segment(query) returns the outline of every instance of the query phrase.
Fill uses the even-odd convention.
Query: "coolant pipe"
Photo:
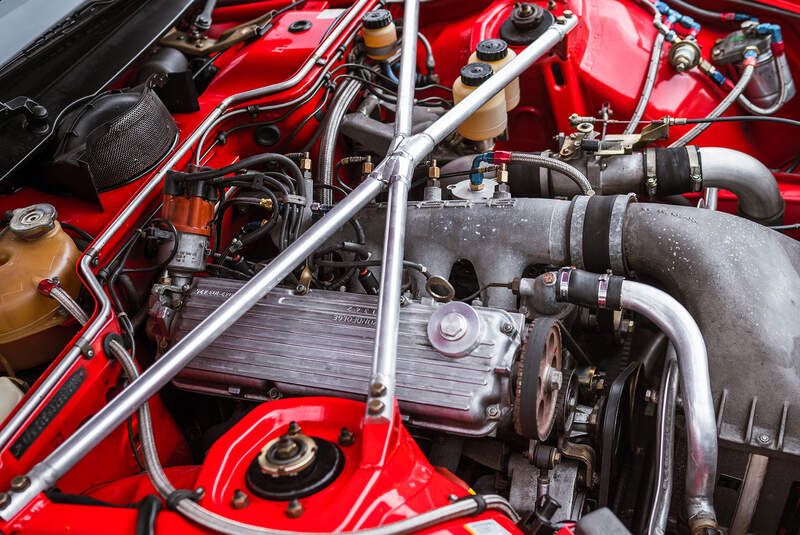
[[[757,159],[745,153],[728,148],[688,146],[684,147],[648,149],[628,155],[613,156],[605,159],[606,166],[601,175],[601,184],[596,187],[603,195],[639,192],[645,189],[648,178],[646,169],[651,168],[655,182],[654,194],[656,198],[696,191],[705,188],[717,188],[730,191],[738,197],[738,210],[740,215],[765,225],[782,224],[785,207],[785,202],[772,172]],[[555,196],[574,195],[579,191],[573,183],[552,172],[548,181],[551,191],[541,193]],[[577,160],[569,162],[583,170],[586,168],[586,161]],[[691,177],[696,174],[696,181]]]
[[[323,218],[311,227],[166,353],[26,474],[30,485],[19,491],[8,491],[8,503],[0,512],[0,519],[11,520],[40,493],[51,487],[68,471],[140,406],[159,391],[199,353],[237,320],[367,204],[396,176],[411,172],[433,148],[490,99],[564,38],[577,24],[578,18],[570,13],[570,17],[561,17],[501,70],[477,88],[422,133],[407,138],[352,192],[341,201]],[[92,292],[101,303],[101,312],[80,338],[86,343],[94,342],[101,328],[111,317],[110,301],[92,271],[92,261],[100,249],[109,242],[114,234],[122,230],[126,221],[155,188],[170,168],[175,167],[204,130],[233,102],[255,98],[286,88],[287,82],[227,97],[154,176],[94,243],[81,260],[81,272]],[[309,59],[308,71],[325,52],[329,45],[365,6],[372,6],[374,0],[359,0]],[[380,353],[389,361],[376,363],[378,368],[390,370],[393,377],[396,346],[396,333],[386,338],[395,342]],[[81,345],[71,347],[69,355],[80,356]],[[387,330],[397,329],[397,323],[389,323]],[[402,251],[402,245],[393,244],[392,248]],[[290,80],[297,78],[304,68]]]
[[[669,339],[677,354],[688,438],[688,449],[685,490],[690,528],[695,535],[702,535],[707,528],[714,530],[718,529],[713,501],[718,449],[715,412],[712,398],[706,346],[699,327],[688,311],[674,298],[665,292],[650,285],[626,280],[619,276],[599,275],[572,268],[562,268],[557,275],[556,300],[586,306],[613,309],[626,309],[640,314],[655,324]]]

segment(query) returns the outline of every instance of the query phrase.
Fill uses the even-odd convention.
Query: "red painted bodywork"
[[[257,408],[214,445],[202,467],[180,466],[191,462],[185,441],[157,396],[150,401],[161,458],[176,485],[187,487],[201,485],[208,489],[202,504],[229,517],[286,529],[318,531],[332,529],[348,530],[383,524],[447,503],[448,494],[466,495],[466,487],[432,468],[402,426],[370,426],[347,451],[347,468],[335,485],[306,500],[307,514],[295,521],[284,517],[281,506],[264,501],[238,511],[230,507],[230,492],[243,486],[242,470],[257,449],[294,419],[308,432],[334,441],[342,425],[362,430],[363,405],[355,402],[323,398],[273,402]],[[650,14],[633,0],[569,0],[566,6],[580,17],[580,25],[568,38],[565,57],[545,57],[521,77],[522,103],[510,118],[510,141],[498,145],[502,150],[540,150],[552,148],[552,135],[569,129],[569,114],[593,115],[608,101],[617,119],[630,116],[640,91],[655,33]],[[326,9],[347,7],[343,2],[310,1],[296,11],[285,13],[267,35],[252,44],[234,46],[215,61],[220,71],[200,100],[200,112],[175,116],[183,141],[221,99],[231,94],[280,81],[291,76],[314,49],[334,18],[319,17]],[[422,4],[420,28],[433,45],[443,85],[450,85],[478,41],[498,35],[500,25],[513,6],[512,0],[483,1],[446,0]],[[87,380],[19,460],[6,448],[0,452],[0,487],[6,488],[12,476],[26,472],[122,388],[119,366],[102,352],[102,336],[120,330],[113,318],[91,344],[96,356],[76,363],[86,368]],[[89,494],[116,504],[130,503],[153,491],[145,477],[140,475],[128,443],[127,429],[122,426],[58,483],[62,491]],[[0,527],[4,531],[107,533],[132,531],[136,519],[136,510],[56,504],[42,498],[12,522]],[[734,148],[756,156],[771,168],[782,168],[800,152],[800,137],[787,126],[767,124],[729,124],[714,125],[697,139],[697,144]],[[645,118],[705,116],[722,97],[722,91],[697,70],[679,75],[663,61]],[[0,211],[46,201],[57,207],[60,219],[98,235],[149,177],[101,195],[102,206],[26,188],[0,198]],[[204,163],[218,168],[248,154],[263,151],[246,128],[212,150]],[[217,9],[214,33],[288,2],[271,0]],[[137,224],[156,209],[162,198],[157,188],[100,256],[101,268]],[[776,175],[787,203],[786,223],[800,222],[800,175],[780,173]],[[782,23],[791,67],[798,73],[798,29],[795,21],[758,13],[763,19]],[[322,91],[278,125],[284,137],[318,106]],[[291,142],[282,142],[268,150],[287,153],[302,148],[320,124],[312,119]],[[173,512],[160,513],[156,528],[162,532],[199,532]],[[298,86],[258,101],[262,104],[289,101],[308,89],[320,67],[316,67]],[[715,40],[734,28],[731,24],[705,24],[698,40],[706,54]],[[286,26],[299,18],[315,21],[310,31],[291,35]],[[800,100],[798,96],[781,110],[781,116],[799,118]],[[735,213],[735,197],[722,191],[719,208]],[[435,531],[453,533],[464,532],[463,521],[453,521]],[[513,533],[516,529],[508,520],[492,512],[491,516]],[[797,5],[781,0],[769,3],[800,13]],[[260,115],[257,120],[274,118],[284,110]],[[556,14],[566,8],[559,2]]]

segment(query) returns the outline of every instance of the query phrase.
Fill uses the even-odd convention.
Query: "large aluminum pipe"
[[[398,176],[409,181],[414,168],[434,146],[535,61],[544,55],[578,24],[574,15],[567,19],[562,17],[497,74],[470,94],[423,133],[406,138],[392,155],[379,164],[366,180],[271,262],[140,376],[84,424],[27,474],[30,484],[19,492],[9,491],[9,503],[0,512],[0,518],[10,520],[40,493],[51,486],[139,407],[162,388],[201,351],[229,327],[370,201]],[[93,245],[99,249],[111,239],[110,231],[118,232],[125,223],[116,218]],[[376,363],[376,369],[394,370],[394,348],[384,353],[389,360]],[[343,19],[337,29],[352,20],[354,11],[374,0],[359,0]],[[174,155],[156,176],[161,180],[169,168],[178,164],[180,158]],[[87,274],[96,283],[91,289],[108,300],[90,268]],[[93,248],[85,255],[81,265],[88,267],[97,251]],[[238,94],[236,98],[258,98],[262,89]],[[126,219],[135,211],[128,205],[121,215]],[[313,56],[315,62],[321,56],[320,50],[330,39],[330,35]],[[203,124],[210,124],[220,115],[212,113]],[[140,192],[135,199],[141,203],[147,195]],[[220,107],[226,108],[233,97],[229,97]],[[154,189],[153,178],[144,189]],[[107,303],[107,315],[104,322],[110,317],[110,303]],[[196,141],[200,135],[199,130],[190,137]],[[92,336],[96,336],[101,326],[97,326]],[[402,254],[403,241],[399,241],[399,250]]]
[[[706,347],[701,331],[689,312],[670,295],[652,286],[627,280],[622,283],[620,302],[623,308],[637,312],[650,320],[666,334],[677,353],[681,387],[686,415],[689,451],[686,468],[686,503],[690,526],[695,535],[701,535],[706,528],[718,529],[713,500],[718,450],[715,413],[712,399]]]
[[[727,148],[713,147],[685,147],[667,150],[657,149],[651,154],[657,164],[655,168],[658,196],[691,192],[690,171],[685,151],[697,151],[702,186],[729,190],[738,197],[738,208],[740,215],[763,224],[778,224],[782,222],[785,204],[776,180],[768,168],[755,158],[745,153]],[[587,160],[576,160],[568,162],[590,177],[597,177],[598,184],[593,184],[595,191],[605,195],[643,192],[645,188],[645,155],[641,152],[605,158],[605,169],[587,169]],[[580,191],[570,179],[556,172],[540,170],[539,176],[544,178],[544,193],[554,196],[579,195]],[[515,171],[511,169],[512,191],[514,191]],[[531,177],[525,172],[524,181],[535,180],[536,176]]]

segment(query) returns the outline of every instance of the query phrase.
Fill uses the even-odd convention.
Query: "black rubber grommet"
[[[289,25],[288,30],[291,33],[300,33],[304,32],[308,30],[312,27],[312,23],[308,20],[297,20]]]
[[[171,510],[176,510],[178,502],[184,499],[189,499],[196,502],[202,497],[202,493],[198,490],[186,489],[176,489],[165,499],[167,508]]]

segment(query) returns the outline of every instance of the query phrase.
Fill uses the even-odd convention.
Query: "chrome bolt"
[[[0,492],[0,509],[2,509],[9,505],[11,501],[11,499],[8,493],[6,492]]]
[[[24,490],[30,486],[30,479],[26,476],[16,476],[11,479],[10,486],[11,490],[15,492],[20,492]]]
[[[563,16],[568,19],[572,17],[573,16],[573,12],[570,10],[564,10],[563,12]]]
[[[514,328],[513,324],[506,322],[501,325],[500,330],[503,334],[510,335],[514,332]]]
[[[370,390],[370,394],[374,397],[378,397],[383,396],[386,392],[386,386],[382,383],[376,382],[371,385]]]
[[[559,16],[556,20],[556,24],[563,25],[565,25],[567,21],[563,16]]]
[[[458,501],[458,496],[454,494],[450,494],[447,498],[450,503]]]
[[[769,435],[765,433],[761,433],[757,438],[760,443],[765,445],[770,443],[771,439]]]
[[[453,341],[461,339],[466,334],[467,326],[467,320],[460,314],[456,312],[450,312],[441,319],[439,325],[439,332],[444,339]]]
[[[497,406],[493,405],[492,405],[487,408],[487,413],[490,418],[495,418],[499,416],[500,412]]]
[[[369,401],[368,406],[368,413],[371,415],[375,415],[379,414],[383,411],[385,406],[383,402],[374,398],[373,400]]]

